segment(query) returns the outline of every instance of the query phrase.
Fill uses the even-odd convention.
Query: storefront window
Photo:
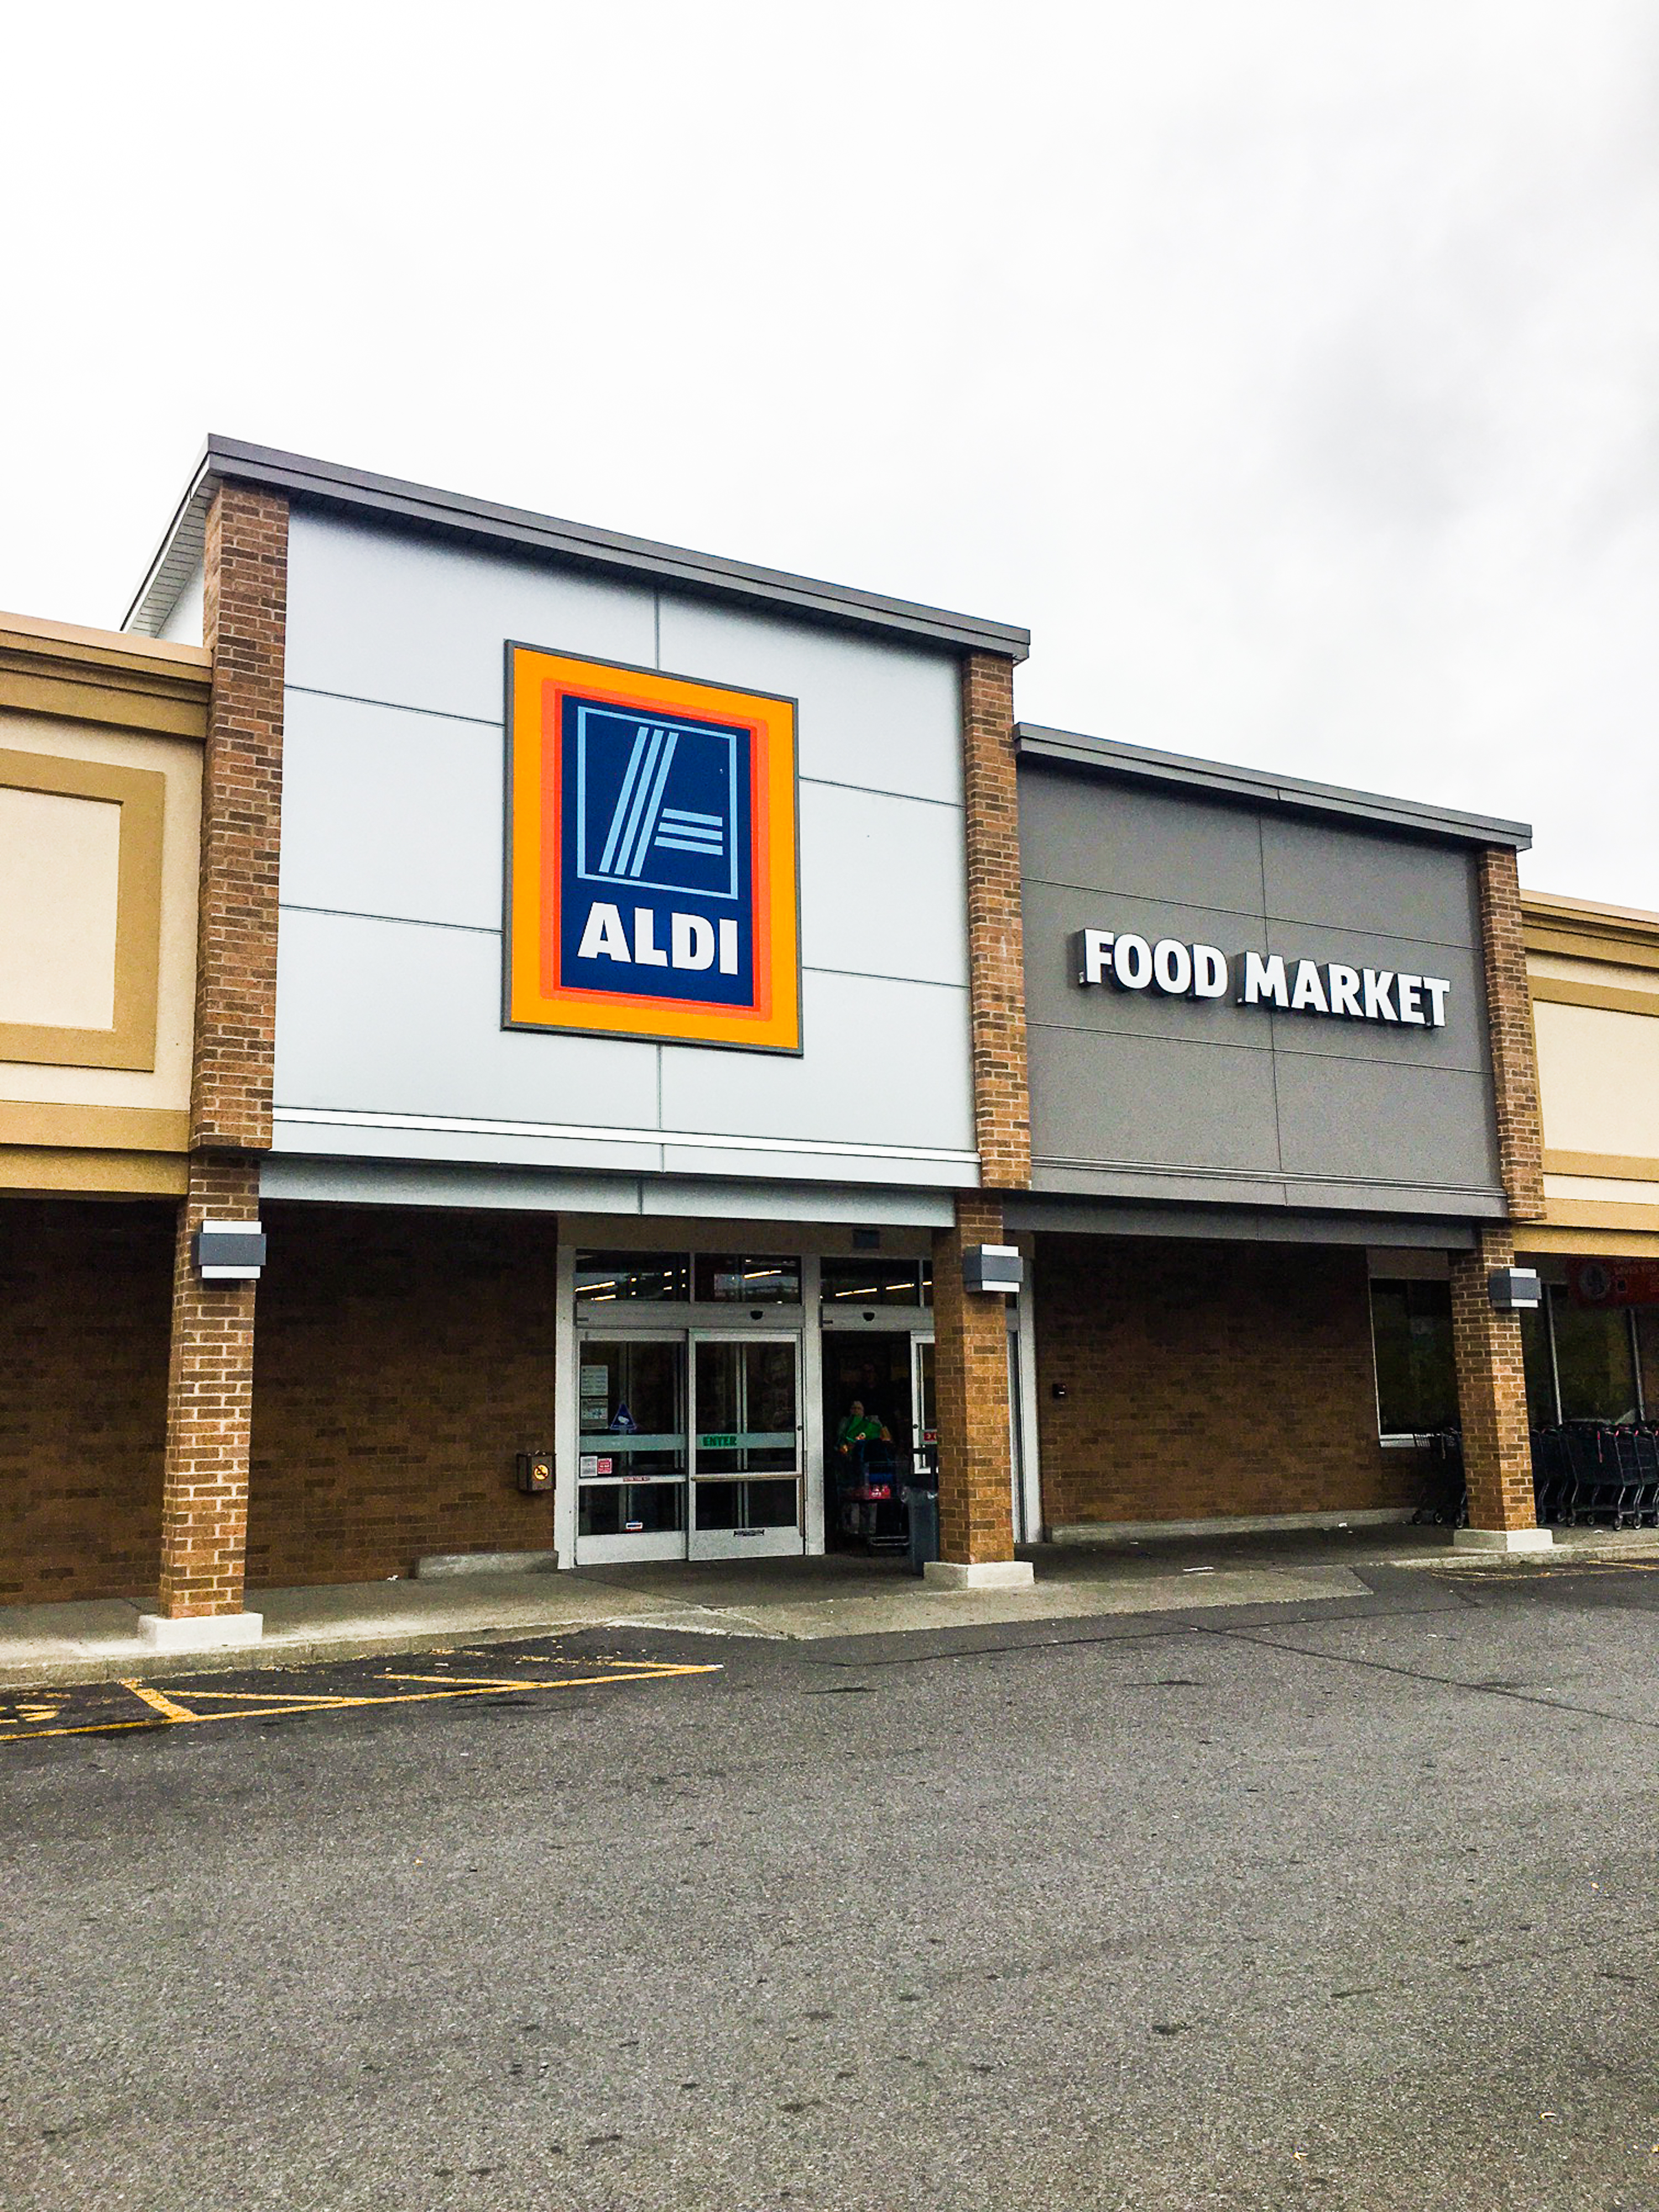
[[[1575,1307],[1565,1291],[1553,1285],[1550,1291],[1562,1419],[1569,1421],[1590,1419],[1626,1424],[1638,1419],[1638,1397],[1629,1309]]]
[[[696,1298],[701,1302],[758,1304],[797,1304],[800,1298],[800,1266],[798,1259],[700,1254],[693,1260]]]
[[[1373,1327],[1380,1431],[1384,1435],[1425,1433],[1455,1425],[1458,1416],[1452,1346],[1449,1285],[1436,1281],[1373,1282],[1371,1287]]]
[[[1644,1420],[1650,1423],[1659,1419],[1659,1306],[1645,1305],[1634,1309],[1638,1362],[1638,1373]]]
[[[683,1303],[690,1297],[690,1265],[684,1254],[635,1253],[578,1253],[575,1271],[575,1299],[578,1305],[598,1306],[626,1302]]]
[[[931,1272],[925,1263],[911,1260],[866,1256],[850,1259],[824,1258],[821,1270],[822,1299],[823,1305],[921,1305],[930,1302]]]

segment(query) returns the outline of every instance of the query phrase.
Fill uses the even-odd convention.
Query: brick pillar
[[[204,641],[214,658],[204,778],[189,1192],[180,1211],[175,1263],[158,1614],[144,1623],[152,1641],[183,1649],[258,1634],[258,1616],[242,1612],[252,1384],[254,1285],[202,1282],[190,1259],[190,1239],[203,1218],[257,1218],[260,1159],[271,1143],[288,515],[284,499],[250,487],[225,483],[214,494],[205,538]],[[210,1620],[222,1622],[217,1633],[169,1626]]]
[[[1450,1261],[1453,1336],[1466,1476],[1469,1492],[1468,1528],[1458,1535],[1483,1548],[1532,1548],[1503,1540],[1536,1529],[1527,1400],[1519,1316],[1493,1310],[1488,1288],[1489,1271],[1514,1264],[1514,1240],[1507,1225],[1482,1225],[1473,1251],[1455,1254]]]
[[[941,1563],[928,1571],[928,1580],[955,1587],[1030,1582],[1031,1569],[1014,1560],[1009,1384],[1006,1301],[1000,1295],[969,1292],[963,1285],[963,1253],[965,1244],[1004,1243],[1000,1203],[990,1194],[959,1194],[954,1226],[933,1232],[933,1256]]]
[[[1029,1188],[1030,1179],[1030,1135],[1017,785],[1012,696],[1012,662],[981,653],[967,656],[963,667],[963,720],[971,1031],[976,1137],[983,1185],[1000,1189]]]
[[[270,1148],[274,1053],[287,555],[287,502],[267,493],[230,483],[218,489],[210,511],[206,537],[204,631],[213,665],[203,805],[191,1147],[261,1152]]]
[[[252,1221],[258,1214],[258,1156],[196,1154],[191,1158],[189,1192],[180,1209],[174,1261],[159,1604],[162,1620],[178,1620],[242,1612],[252,1395],[255,1285],[252,1282],[203,1282],[191,1259],[191,1239],[204,1218]]]
[[[1542,1116],[1516,853],[1508,848],[1486,848],[1480,854],[1479,871],[1483,961],[1493,1069],[1495,1108],[1500,1167],[1512,1220],[1540,1222],[1545,1217]]]
[[[1515,1264],[1514,1224],[1544,1218],[1542,1121],[1516,855],[1509,848],[1485,848],[1478,860],[1483,965],[1491,1043],[1498,1149],[1510,1221],[1504,1224],[1479,1224],[1474,1251],[1453,1255],[1451,1265],[1454,1344],[1470,1524],[1458,1540],[1473,1547],[1515,1549],[1548,1546],[1548,1533],[1537,1531],[1519,1316],[1492,1310],[1487,1285],[1490,1271]]]

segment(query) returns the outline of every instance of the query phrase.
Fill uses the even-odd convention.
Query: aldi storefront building
[[[27,1162],[8,1176],[13,1328],[70,1338],[99,1300],[128,1303],[144,1372],[46,1360],[3,1440],[20,1501],[4,1594],[153,1601],[155,1637],[182,1644],[257,1634],[257,1588],[405,1573],[431,1554],[512,1552],[561,1564],[812,1553],[852,1533],[891,1533],[880,1496],[848,1502],[846,1463],[939,1446],[943,1585],[1029,1578],[1017,1547],[1113,1525],[1409,1510],[1425,1480],[1417,1442],[1378,1423],[1376,1286],[1435,1283],[1449,1305],[1474,1531],[1505,1547],[1534,1542],[1519,1322],[1494,1283],[1544,1206],[1542,1144],[1515,857],[1525,830],[1014,724],[1023,632],[214,440],[127,622],[132,651],[202,661],[201,843],[186,1122],[147,1188],[85,1193]],[[80,1420],[102,1440],[67,1486],[58,1443]],[[118,1518],[122,1545],[83,1540]]]

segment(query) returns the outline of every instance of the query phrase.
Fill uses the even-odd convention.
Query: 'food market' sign
[[[1074,932],[1070,940],[1075,980],[1082,988],[1106,985],[1125,992],[1151,991],[1167,997],[1232,1000],[1240,1006],[1266,1006],[1315,1016],[1433,1028],[1444,1028],[1450,983],[1444,978],[1248,951],[1231,957],[1213,945],[1096,929]]]

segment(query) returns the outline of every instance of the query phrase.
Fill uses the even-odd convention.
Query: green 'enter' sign
[[[737,1433],[710,1433],[700,1435],[697,1441],[699,1450],[735,1448],[738,1441]]]

